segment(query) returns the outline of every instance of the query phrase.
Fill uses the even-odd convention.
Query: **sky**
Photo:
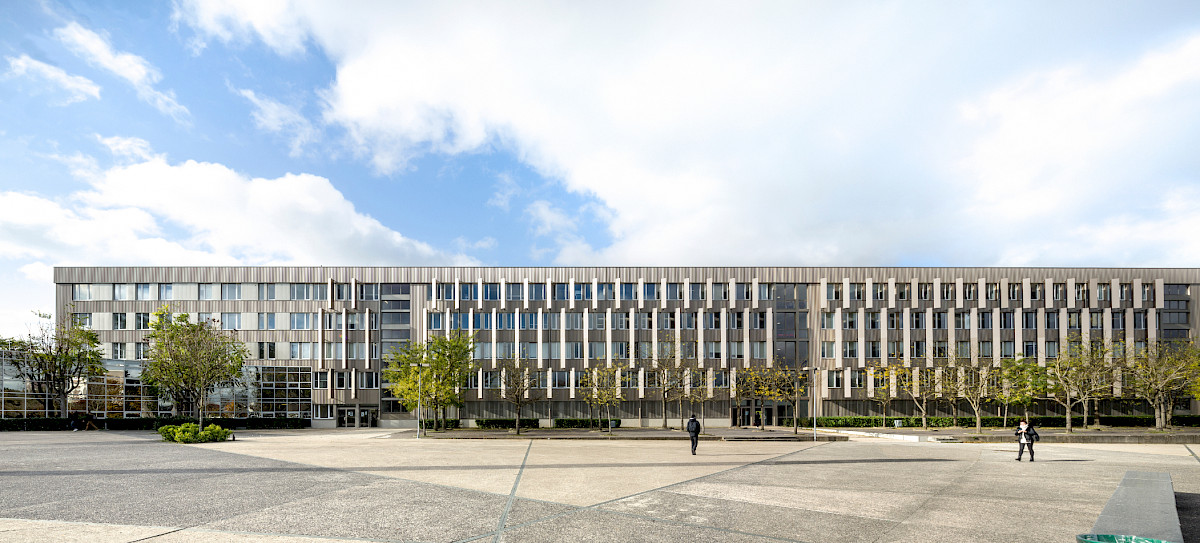
[[[1192,1],[937,2],[933,1],[623,2],[42,1],[0,1],[0,337],[26,333],[37,311],[53,312],[53,266],[170,265],[438,265],[529,266],[611,265],[756,266],[1200,266],[1200,3]]]

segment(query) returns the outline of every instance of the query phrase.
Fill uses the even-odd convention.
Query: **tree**
[[[532,380],[527,368],[523,368],[516,360],[507,359],[499,362],[499,367],[501,371],[501,380],[504,391],[504,400],[513,405],[516,415],[516,434],[520,436],[520,428],[522,407],[545,400],[542,388],[536,388],[536,383]]]
[[[1047,378],[1047,389],[1052,400],[1066,408],[1066,429],[1068,433],[1073,432],[1072,414],[1075,406],[1088,400],[1097,394],[1097,388],[1103,386],[1095,377],[1096,373],[1109,366],[1106,360],[1108,351],[1103,345],[1096,343],[1084,343],[1068,340],[1065,352],[1061,352],[1057,357],[1047,359],[1046,368]]]
[[[147,360],[143,369],[143,380],[171,398],[184,408],[190,407],[203,428],[204,406],[208,392],[219,384],[235,379],[241,374],[243,364],[249,353],[244,344],[237,339],[232,331],[224,331],[215,327],[213,321],[192,322],[187,314],[171,315],[166,305],[154,313],[150,333],[145,337],[148,343]]]
[[[871,367],[867,369],[868,377],[873,380],[874,385],[871,391],[871,399],[879,403],[881,407],[883,418],[883,426],[887,427],[887,419],[891,403],[897,398],[898,391],[894,391],[892,385],[898,382],[898,376],[902,369],[894,365],[878,367]]]
[[[1199,393],[1197,383],[1200,379],[1200,349],[1195,344],[1178,341],[1162,341],[1150,345],[1136,354],[1125,373],[1126,377],[1125,387],[1136,396],[1147,401],[1154,411],[1156,429],[1162,429],[1170,424],[1171,412],[1171,405],[1175,396],[1187,392],[1190,388],[1193,394]]]
[[[584,371],[581,382],[577,384],[577,391],[582,394],[585,401],[601,413],[606,413],[605,419],[606,423],[602,425],[611,433],[611,428],[607,422],[611,417],[611,411],[612,407],[619,404],[621,399],[620,392],[620,376],[621,368],[600,365]]]
[[[434,430],[445,428],[445,407],[460,403],[459,393],[461,385],[473,367],[472,355],[473,343],[471,337],[460,331],[454,331],[447,336],[435,335],[423,343],[410,343],[399,349],[394,349],[385,356],[386,366],[383,371],[383,379],[390,383],[387,387],[406,409],[412,410],[420,406],[434,409]],[[417,412],[418,430],[423,426],[421,414]]]
[[[649,353],[639,349],[639,366],[645,369],[647,377],[647,387],[658,389],[658,398],[662,407],[662,429],[668,428],[668,407],[671,402],[679,402],[681,408],[687,386],[688,367],[681,362],[677,365],[675,343],[672,334],[666,334],[665,339],[656,346],[652,346],[657,354],[657,361]]]
[[[771,399],[777,402],[781,401],[791,406],[794,435],[798,433],[798,408],[802,401],[802,396],[806,393],[808,377],[806,372],[797,368],[777,365],[781,363],[776,360],[776,366],[770,368],[766,377],[770,383],[768,388],[771,393]]]
[[[1023,415],[1026,420],[1029,416],[1029,408],[1040,398],[1045,397],[1048,386],[1048,374],[1045,367],[1039,366],[1035,360],[1019,358],[1002,360],[1002,378],[1005,386],[998,393],[1006,403],[1005,415],[1007,418],[1007,404],[1015,404],[1023,407]]]
[[[50,315],[38,313],[39,318],[44,320],[37,331],[22,339],[0,339],[0,347],[13,352],[12,363],[19,377],[25,381],[31,392],[41,393],[56,401],[61,417],[68,417],[68,395],[89,379],[105,373],[97,334],[76,321],[69,315],[62,317],[52,327]]]
[[[936,387],[937,383],[934,368],[918,367],[902,369],[898,374],[897,388],[910,398],[919,412],[923,428],[928,428],[927,417],[928,404],[930,400],[936,397]]]
[[[1088,351],[1089,359],[1084,368],[1082,383],[1079,393],[1084,412],[1084,428],[1088,426],[1090,407],[1101,399],[1112,396],[1116,367],[1114,356],[1117,351],[1112,345],[1095,342]]]
[[[970,365],[954,368],[947,368],[947,370],[956,372],[958,376],[956,384],[955,396],[966,401],[973,411],[975,422],[975,433],[982,433],[982,405],[988,398],[993,368],[986,364],[978,366]]]

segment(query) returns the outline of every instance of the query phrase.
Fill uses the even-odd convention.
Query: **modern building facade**
[[[71,313],[100,334],[110,371],[106,381],[88,386],[88,407],[102,416],[133,417],[170,413],[170,404],[149,396],[138,380],[151,315],[165,304],[174,312],[219,321],[222,328],[234,330],[250,351],[243,385],[221,388],[210,398],[209,411],[229,416],[303,417],[316,426],[411,426],[414,419],[385,390],[380,373],[390,349],[458,328],[474,336],[476,369],[462,387],[465,404],[456,414],[466,421],[513,416],[499,389],[497,362],[514,358],[530,369],[550,400],[534,406],[539,418],[588,417],[578,389],[583,372],[596,365],[621,367],[622,400],[618,412],[625,425],[656,424],[663,411],[647,369],[669,361],[656,358],[661,342],[674,342],[676,357],[693,357],[697,368],[690,385],[707,389],[709,424],[751,422],[750,411],[731,399],[740,372],[757,365],[812,369],[816,407],[821,415],[865,414],[872,408],[865,399],[875,385],[867,367],[941,365],[969,359],[975,364],[994,364],[1019,356],[1045,364],[1072,338],[1116,345],[1113,356],[1124,357],[1159,339],[1190,339],[1197,335],[1192,292],[1200,286],[1200,269],[1018,268],[620,267],[505,268],[411,267],[66,267],[54,269],[58,312]],[[31,416],[28,400],[18,412],[11,375],[4,375],[5,416]],[[793,414],[787,405],[769,405],[759,413],[770,421]]]

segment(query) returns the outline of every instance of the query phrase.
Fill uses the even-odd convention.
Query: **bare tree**
[[[515,434],[520,436],[522,410],[524,406],[535,404],[545,399],[544,390],[536,387],[536,382],[532,379],[528,369],[521,366],[517,360],[511,359],[506,359],[498,362],[498,366],[501,372],[501,381],[503,388],[503,399],[512,405],[516,414],[515,421]]]
[[[1106,383],[1096,378],[1097,373],[1105,371],[1111,372],[1108,360],[1108,349],[1100,343],[1084,343],[1068,340],[1065,352],[1060,352],[1059,356],[1047,359],[1046,367],[1047,377],[1047,387],[1051,399],[1066,409],[1066,429],[1068,433],[1073,432],[1073,412],[1076,405],[1083,404],[1096,395],[1106,386],[1111,387],[1111,383]]]
[[[870,397],[881,406],[883,422],[883,426],[887,427],[887,419],[891,404],[898,396],[899,391],[893,389],[893,385],[899,383],[898,378],[901,371],[900,367],[893,365],[887,366],[871,367],[867,368],[868,377],[874,382]]]
[[[927,415],[929,401],[937,396],[937,382],[933,368],[919,367],[906,368],[898,373],[897,388],[912,400],[920,415],[923,428],[928,428]]]
[[[621,400],[620,375],[622,369],[618,367],[596,366],[583,372],[582,380],[577,386],[577,390],[583,395],[585,402],[597,409],[600,413],[605,414],[605,424],[602,424],[602,429],[611,432],[611,428],[607,421],[611,420],[613,406],[619,405]]]

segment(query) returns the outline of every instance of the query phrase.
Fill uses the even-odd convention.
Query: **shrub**
[[[225,429],[216,424],[211,424],[202,430],[196,423],[185,423],[178,426],[170,425],[160,427],[158,430],[164,441],[171,441],[181,443],[199,443],[225,441],[232,434],[232,430]]]
[[[461,427],[461,421],[458,419],[448,419],[441,421],[447,429],[457,429]],[[435,428],[435,419],[422,419],[421,424],[423,429],[430,430]]]
[[[476,419],[476,425],[482,429],[495,429],[516,428],[515,419]],[[521,418],[521,428],[539,428],[539,419],[535,418]]]
[[[603,428],[607,422],[611,422],[614,428],[620,428],[621,419],[599,419],[577,418],[562,418],[553,420],[553,428],[589,428],[598,427]]]

